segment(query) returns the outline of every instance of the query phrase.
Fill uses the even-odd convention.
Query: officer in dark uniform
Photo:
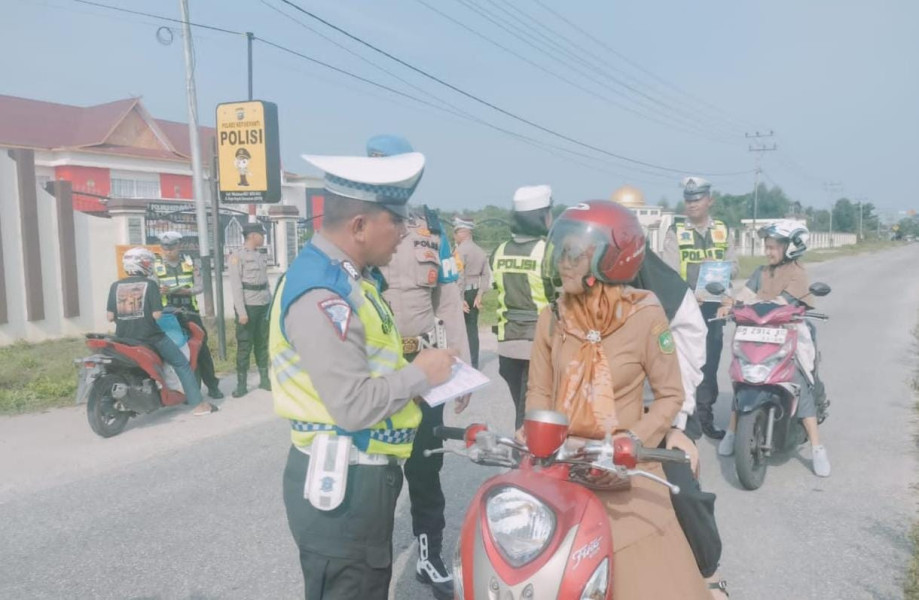
[[[237,348],[237,388],[232,392],[233,397],[243,397],[247,392],[247,380],[250,361],[250,352],[254,351],[255,359],[260,375],[260,389],[271,390],[271,386],[268,373],[268,330],[267,315],[271,299],[267,271],[267,255],[259,250],[264,242],[265,231],[259,223],[251,223],[244,226],[243,231],[245,240],[244,247],[232,254],[229,260],[229,272],[235,312]]]
[[[387,286],[383,296],[391,305],[403,343],[403,356],[413,362],[424,346],[452,349],[465,361],[469,362],[469,350],[462,307],[462,295],[457,283],[459,275],[450,245],[437,214],[422,206],[415,214],[408,213],[406,222],[407,232],[389,264],[381,267]],[[443,424],[444,405],[433,407],[421,403],[422,418],[410,457],[405,464],[405,475],[409,487],[413,533],[417,537],[419,555],[416,564],[416,579],[430,586],[436,599],[447,600],[454,598],[453,578],[442,558],[445,500],[440,479],[444,454],[424,455],[424,450],[442,449],[442,442],[432,434],[434,427]],[[367,146],[368,155],[378,157],[410,154],[413,147],[401,136],[382,135],[371,138]],[[461,412],[470,400],[468,395],[454,402],[454,412]]]

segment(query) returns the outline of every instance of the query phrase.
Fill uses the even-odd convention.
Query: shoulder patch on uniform
[[[325,314],[329,319],[342,341],[346,340],[352,310],[349,304],[343,298],[335,297],[318,302],[318,306]]]
[[[438,273],[437,269],[431,268],[428,273],[427,279],[429,284],[433,284],[437,282],[438,277]]]
[[[675,343],[673,339],[671,330],[668,328],[658,334],[658,342],[661,352],[665,354],[673,354],[675,350]]]

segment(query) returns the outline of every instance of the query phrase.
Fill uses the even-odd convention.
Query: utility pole
[[[833,237],[833,215],[835,206],[835,202],[833,200],[833,194],[838,194],[843,190],[843,186],[841,182],[824,182],[824,189],[827,193],[830,207],[829,208],[829,246],[834,248]]]
[[[757,227],[758,193],[759,176],[762,170],[761,167],[762,153],[769,151],[777,151],[777,146],[774,142],[770,148],[761,139],[774,137],[774,133],[771,129],[768,133],[761,133],[757,131],[752,134],[748,133],[744,134],[746,138],[753,140],[749,146],[748,151],[755,153],[754,188],[753,224],[752,225],[754,237],[751,243],[751,256],[755,253]]]
[[[857,197],[858,203],[859,212],[858,219],[858,241],[861,241],[863,238],[863,206],[866,199],[865,197]]]
[[[194,72],[193,44],[191,33],[187,0],[179,0],[183,31],[186,80],[186,91],[189,121],[189,139],[191,153],[198,239],[203,278],[205,313],[208,317],[214,314],[214,308],[212,284],[210,246],[207,228],[207,208],[204,193],[204,188],[200,149],[197,110],[197,103]]]
[[[247,42],[247,55],[248,61],[247,78],[248,98],[249,102],[253,100],[253,41],[255,38],[254,33],[250,32],[246,32]],[[248,206],[249,222],[255,222],[256,208],[256,204],[251,204]]]

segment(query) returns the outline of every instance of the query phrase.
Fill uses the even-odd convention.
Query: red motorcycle
[[[510,467],[512,471],[488,479],[474,497],[466,514],[454,560],[455,597],[460,600],[551,598],[561,600],[612,600],[613,538],[604,506],[590,490],[601,473],[615,474],[613,488],[628,488],[631,477],[645,477],[667,487],[676,495],[680,489],[653,474],[636,469],[637,463],[645,461],[689,461],[683,451],[645,448],[628,437],[589,442],[573,451],[565,447],[569,420],[561,413],[539,410],[527,412],[524,424],[526,445],[491,431],[483,424],[474,424],[464,429],[448,427],[434,428],[436,437],[465,441],[466,451],[442,450],[464,456],[480,465]]]
[[[129,418],[142,414],[150,413],[165,406],[174,406],[185,402],[185,396],[179,385],[172,389],[167,382],[166,365],[155,349],[140,342],[104,334],[86,334],[86,345],[95,354],[75,361],[80,370],[80,380],[77,393],[77,402],[87,401],[87,417],[92,430],[103,438],[112,437],[122,432]],[[204,339],[204,330],[192,322],[184,322],[188,337],[189,360],[192,368],[196,372],[198,354]]]

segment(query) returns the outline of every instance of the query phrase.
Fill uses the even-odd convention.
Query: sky
[[[404,134],[428,160],[415,200],[449,210],[509,204],[517,186],[549,183],[559,203],[606,197],[624,183],[640,187],[650,205],[665,197],[674,205],[682,176],[704,174],[720,192],[741,194],[753,189],[756,153],[748,151],[751,143],[776,144],[777,150],[761,153],[763,181],[783,188],[793,199],[818,208],[830,205],[824,182],[840,182],[843,195],[873,203],[886,216],[919,207],[912,175],[919,165],[919,35],[919,3],[914,0],[748,0],[646,0],[290,0],[330,23],[466,93],[450,89],[354,41],[279,0],[189,0],[190,21],[257,35],[254,47],[254,98],[278,104],[282,163],[287,171],[315,174],[300,154],[362,154],[367,137],[381,133]],[[0,93],[86,107],[138,95],[155,118],[188,121],[181,26],[66,0],[0,0]],[[246,37],[193,27],[198,112],[202,124],[213,125],[216,104],[247,98]],[[179,0],[98,0],[129,9],[180,19]],[[266,40],[426,102],[420,102],[348,77],[261,42]],[[158,27],[170,26],[175,40],[167,46],[156,39]],[[774,132],[774,136],[751,140],[747,134]],[[469,95],[504,110],[500,113]]]

